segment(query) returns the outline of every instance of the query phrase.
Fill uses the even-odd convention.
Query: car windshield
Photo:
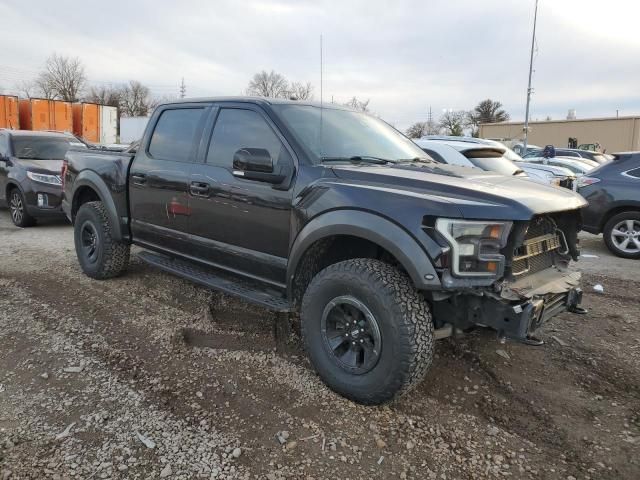
[[[378,159],[393,162],[416,160],[433,161],[417,145],[386,123],[374,117],[364,113],[332,108],[323,108],[307,105],[286,105],[273,106],[290,129],[311,155],[314,162],[319,163],[324,159],[334,160],[339,159]]]
[[[69,141],[63,138],[54,137],[36,136],[27,135],[29,136],[14,136],[12,140],[14,155],[18,158],[24,159],[45,160],[59,160],[64,159],[66,153],[69,148]]]

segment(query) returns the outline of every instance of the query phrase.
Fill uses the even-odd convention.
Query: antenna
[[[323,147],[323,37],[321,33],[320,38],[320,129],[319,133],[320,143],[320,151],[321,157],[324,156]]]
[[[534,19],[533,32],[531,45],[530,60],[529,72],[528,81],[527,96],[525,117],[524,132],[524,142],[523,151],[525,155],[527,151],[528,138],[529,122],[529,116],[530,102],[532,90],[531,86],[533,65],[533,60],[535,41],[535,37],[537,18],[538,0],[536,0],[535,4]]]
[[[179,87],[180,98],[182,98],[182,99],[186,97],[186,86],[184,81],[184,77],[182,77],[180,88]]]

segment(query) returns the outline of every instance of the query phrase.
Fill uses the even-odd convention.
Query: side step
[[[240,281],[228,275],[215,273],[204,269],[190,262],[146,251],[137,254],[140,259],[151,265],[178,276],[229,295],[241,298],[246,301],[277,312],[289,312],[293,309],[287,299],[274,290],[268,290],[247,282]]]

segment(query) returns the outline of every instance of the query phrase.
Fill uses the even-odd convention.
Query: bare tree
[[[313,87],[309,81],[305,84],[299,82],[291,82],[288,88],[288,95],[290,99],[295,100],[313,100]]]
[[[457,136],[462,136],[464,128],[467,124],[468,114],[464,111],[445,111],[445,112],[440,119],[439,124],[440,128],[444,130],[448,135]]]
[[[425,121],[423,122],[417,122],[411,125],[406,131],[406,135],[411,138],[421,138],[427,135],[433,135],[438,134],[440,129],[436,123],[432,121]]]
[[[73,58],[60,55],[54,53],[47,59],[44,70],[39,76],[37,80],[38,86],[46,98],[58,98],[65,101],[74,102],[79,99],[79,95],[83,88],[86,82],[86,78],[83,65],[78,57]]]
[[[45,73],[41,73],[34,82],[35,90],[37,96],[47,99],[54,99],[58,98],[58,95],[54,88],[53,84]]]
[[[132,80],[120,90],[120,101],[119,105],[120,109],[120,114],[127,117],[142,116],[147,116],[153,108],[153,100],[151,97],[149,88],[137,81]]]
[[[84,101],[104,105],[114,106],[118,107],[120,104],[122,93],[122,89],[120,88],[109,86],[103,86],[101,87],[91,87],[88,93],[84,98]]]
[[[369,112],[369,110],[368,106],[370,102],[370,98],[365,101],[363,101],[359,100],[355,95],[354,97],[344,104],[344,105],[363,112]]]
[[[288,82],[284,76],[272,70],[269,74],[264,70],[255,74],[249,84],[247,90],[247,95],[275,98],[287,98]]]
[[[25,98],[29,99],[37,96],[38,88],[34,80],[21,80],[15,84],[15,90],[17,90],[19,96]]]

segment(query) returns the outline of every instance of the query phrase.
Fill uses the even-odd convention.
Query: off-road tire
[[[76,215],[74,225],[74,242],[77,255],[81,268],[86,275],[92,278],[101,280],[115,277],[121,274],[128,265],[130,253],[130,244],[113,239],[113,229],[105,207],[101,201],[94,201],[83,204]],[[91,230],[95,236],[95,246],[94,255],[90,257],[83,245],[83,231],[85,234]]]
[[[636,259],[640,259],[640,251],[636,252],[627,252],[619,248],[612,239],[612,232],[615,226],[621,222],[627,220],[631,220],[636,222],[640,222],[640,212],[636,211],[625,211],[627,212],[622,212],[610,218],[606,223],[603,230],[603,235],[604,241],[608,249],[615,255],[622,258]]]
[[[373,259],[360,258],[340,262],[329,266],[315,276],[304,294],[301,309],[301,332],[306,350],[315,369],[324,382],[334,391],[356,402],[371,405],[387,402],[408,391],[422,380],[431,364],[434,346],[433,325],[429,307],[425,299],[417,292],[408,276],[389,264]],[[371,370],[358,375],[347,371],[336,364],[323,337],[321,324],[324,310],[336,297],[350,295],[366,306],[374,316],[379,326],[382,347],[380,351],[378,362]]]
[[[22,228],[30,227],[36,225],[36,219],[27,213],[27,206],[25,198],[21,191],[17,188],[13,188],[8,194],[7,201],[10,212],[11,219],[15,226]],[[14,211],[15,208],[20,208],[19,212]]]

